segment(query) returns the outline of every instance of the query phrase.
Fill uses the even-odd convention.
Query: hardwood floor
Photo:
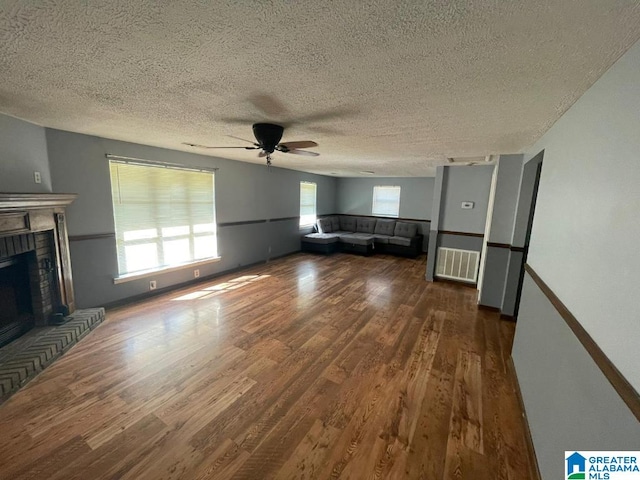
[[[497,313],[477,310],[475,289],[424,281],[425,261],[379,256],[367,258],[342,253],[328,257],[300,254],[107,312],[107,320],[61,359],[0,407],[0,479],[66,479],[270,479],[533,479],[527,452],[522,414],[507,365],[515,324],[499,320]]]

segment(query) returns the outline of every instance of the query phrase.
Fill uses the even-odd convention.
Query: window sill
[[[144,278],[155,276],[159,274],[163,274],[183,270],[213,263],[220,261],[222,257],[212,257],[209,258],[187,263],[174,266],[157,268],[135,273],[118,276],[113,279],[114,284],[120,284]]]

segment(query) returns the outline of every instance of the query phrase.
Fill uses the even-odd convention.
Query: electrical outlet
[[[149,283],[149,290],[155,290],[157,286],[157,284],[155,280],[151,280]]]
[[[35,171],[34,174],[34,180],[36,184],[41,184],[41,173],[37,171]]]
[[[200,274],[200,273],[199,269],[195,269],[194,272],[194,278],[199,278]]]

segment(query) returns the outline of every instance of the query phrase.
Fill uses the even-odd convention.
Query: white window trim
[[[304,228],[308,228],[314,226],[316,222],[317,216],[317,183],[315,182],[304,181],[300,181],[300,189],[302,189],[302,185],[305,184],[313,185],[315,190],[314,209],[315,210],[314,217],[314,221],[307,223],[302,224],[302,215],[300,215],[299,228],[303,229]],[[301,209],[301,204],[300,207]]]
[[[400,218],[400,208],[401,194],[402,190],[400,185],[376,185],[373,187],[372,202],[372,215],[375,216],[391,218]],[[386,214],[376,213],[375,210],[376,188],[397,188],[399,193],[398,196],[398,210],[396,214]]]
[[[168,265],[161,266],[154,268],[131,273],[119,274],[113,278],[113,284],[119,284],[129,282],[139,279],[187,269],[218,262],[222,259],[217,250],[217,256],[197,259],[180,264]],[[162,168],[172,168],[181,170],[208,173],[213,175],[213,184],[215,189],[215,174],[218,170],[218,168],[191,167],[182,165],[156,161],[152,161],[130,157],[106,154],[106,158],[111,162],[142,166]],[[213,200],[214,209],[213,212],[213,223],[215,228],[213,234],[216,238],[216,251],[218,241],[215,194]],[[188,237],[191,243],[191,249],[193,249],[193,240],[195,233],[193,233]],[[118,242],[118,233],[116,228],[116,246]],[[211,234],[208,232],[204,232],[202,236]],[[155,241],[162,240],[159,236]],[[183,236],[175,236],[178,238]]]
[[[144,278],[147,278],[167,273],[184,270],[215,263],[221,260],[220,256],[216,257],[213,257],[196,261],[168,267],[163,267],[141,271],[116,277],[112,280],[115,285],[129,282]]]

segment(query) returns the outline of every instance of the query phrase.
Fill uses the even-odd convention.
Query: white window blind
[[[316,220],[316,199],[317,187],[316,183],[308,182],[300,182],[300,226],[310,226],[315,224]]]
[[[110,160],[110,169],[119,271],[120,276],[148,270],[174,266],[217,256],[217,246],[214,197],[214,172],[205,172],[155,165],[146,165]]]
[[[382,216],[397,217],[399,216],[400,195],[401,187],[399,186],[374,186],[373,193],[372,215]]]

